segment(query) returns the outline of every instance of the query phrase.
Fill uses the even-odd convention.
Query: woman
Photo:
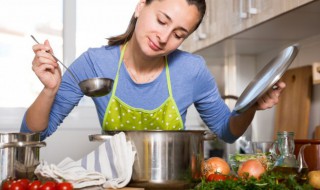
[[[151,130],[155,129],[166,130],[183,130],[187,111],[190,105],[194,104],[201,117],[210,129],[226,142],[233,142],[244,133],[254,117],[256,110],[269,108],[276,104],[280,93],[284,87],[285,83],[278,83],[278,90],[271,90],[258,100],[257,104],[241,114],[231,113],[220,96],[214,79],[208,70],[202,57],[178,50],[177,49],[181,44],[200,24],[206,9],[205,0],[140,0],[136,8],[127,31],[122,35],[110,38],[108,46],[97,48],[91,48],[74,61],[70,68],[81,81],[92,77],[105,77],[115,79],[112,93],[103,97],[93,98],[102,128],[106,130]],[[33,61],[33,70],[45,87],[26,113],[21,128],[22,132],[38,131],[43,139],[52,134],[81,99],[84,95],[67,71],[61,79],[61,72],[56,61],[47,51],[52,52],[49,42],[45,40],[44,44],[34,45],[35,57]]]

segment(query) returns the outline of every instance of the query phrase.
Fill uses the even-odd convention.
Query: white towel
[[[115,189],[124,187],[130,182],[132,174],[132,169],[136,152],[133,149],[131,142],[126,140],[125,134],[122,132],[115,135],[103,143],[96,149],[88,154],[78,161],[74,161],[68,157],[57,165],[49,164],[42,160],[37,168],[36,167],[35,174],[41,179],[45,178],[48,179],[52,179],[58,182],[67,181],[73,184],[74,188],[80,188],[98,185],[101,185],[105,188],[111,188]]]

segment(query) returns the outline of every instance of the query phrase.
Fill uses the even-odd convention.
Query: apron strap
[[[116,77],[114,83],[113,87],[114,87],[112,91],[112,96],[116,95],[115,94],[118,82],[120,68],[122,63],[126,47],[128,43],[124,44],[124,45],[121,51],[120,58],[118,64],[118,68]]]
[[[169,95],[170,97],[174,97],[172,95],[172,89],[171,85],[170,74],[168,65],[168,61],[167,56],[165,56],[165,60],[166,74],[167,83]]]

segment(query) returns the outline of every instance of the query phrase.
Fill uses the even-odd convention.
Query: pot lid
[[[241,113],[245,111],[249,108],[265,93],[279,80],[288,68],[296,56],[298,52],[298,45],[293,45],[288,47],[283,50],[266,65],[255,77],[249,84],[242,93],[236,103],[234,110],[239,113]]]

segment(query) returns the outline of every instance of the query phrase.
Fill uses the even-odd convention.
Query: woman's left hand
[[[278,103],[280,95],[282,91],[285,87],[287,85],[283,82],[279,81],[273,86],[277,88],[272,88],[267,91],[263,96],[258,99],[257,104],[257,110],[263,110],[271,108]]]

